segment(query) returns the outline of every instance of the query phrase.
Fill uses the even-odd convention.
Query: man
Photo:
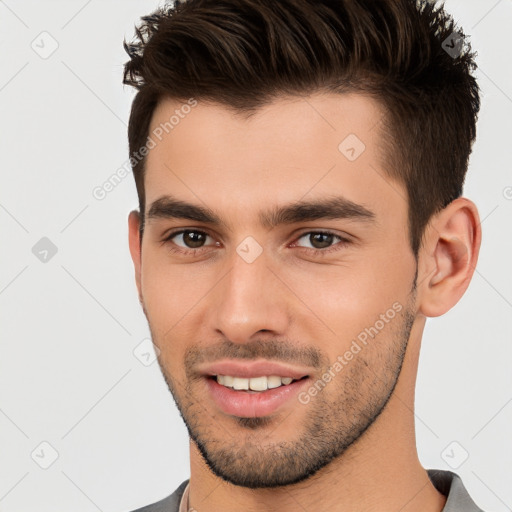
[[[165,378],[190,435],[191,476],[172,494],[142,511],[320,510],[325,511],[479,511],[455,473],[424,469],[418,460],[414,429],[414,388],[425,318],[442,315],[455,305],[467,289],[477,261],[481,235],[476,205],[461,196],[480,105],[478,87],[470,71],[475,68],[474,55],[450,16],[431,2],[417,3],[411,0],[191,0],[162,8],[143,18],[134,43],[124,45],[129,57],[123,82],[138,88],[130,116],[129,145],[141,209],[129,215],[129,239],[139,296]]]

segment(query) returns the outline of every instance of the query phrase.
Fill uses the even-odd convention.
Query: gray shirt
[[[484,512],[474,502],[465,488],[459,476],[453,472],[444,470],[429,469],[427,472],[430,479],[437,490],[448,498],[442,512]],[[186,480],[169,496],[151,505],[146,506],[132,512],[179,512],[181,499],[188,484],[189,480]],[[183,509],[186,510],[186,503],[183,503]]]

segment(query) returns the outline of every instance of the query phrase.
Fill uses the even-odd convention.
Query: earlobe
[[[135,210],[130,212],[128,220],[129,230],[129,247],[131,256],[134,266],[136,283],[140,302],[142,304],[141,281],[141,248],[139,227],[140,225],[140,215],[138,211]]]
[[[478,212],[474,203],[465,198],[458,198],[436,215],[427,228],[425,246],[430,250],[424,250],[422,256],[424,269],[428,269],[421,280],[421,298],[419,306],[420,312],[428,317],[435,317],[444,314],[458,302],[468,287],[476,266],[481,239],[481,230]]]

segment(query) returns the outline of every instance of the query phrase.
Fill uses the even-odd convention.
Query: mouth
[[[198,370],[206,384],[207,394],[216,408],[227,415],[246,418],[268,416],[286,408],[290,409],[301,405],[297,397],[298,393],[311,383],[314,372],[313,367],[286,364],[276,361],[262,359],[252,360],[244,360],[225,359],[201,366]]]
[[[298,382],[309,377],[306,375],[300,378],[284,377],[275,375],[251,377],[251,378],[233,376],[231,375],[214,375],[209,377],[220,385],[232,390],[245,392],[250,394],[261,393],[284,386],[288,386],[295,382]]]
[[[295,408],[302,406],[298,399],[298,394],[310,384],[311,378],[307,375],[296,378],[273,375],[266,376],[244,377],[220,374],[216,375],[205,376],[205,380],[209,397],[214,405],[226,415],[241,418],[252,418],[268,416],[277,413],[286,408]]]

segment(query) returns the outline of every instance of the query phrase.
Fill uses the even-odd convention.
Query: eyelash
[[[316,249],[304,247],[298,247],[301,249],[305,250],[310,253],[313,252],[317,256],[323,256],[335,251],[350,244],[350,240],[330,231],[322,230],[310,231],[300,234],[296,240],[297,241],[307,235],[317,234],[321,234],[333,237],[339,239],[339,242],[325,249]],[[207,250],[208,246],[195,249],[186,249],[176,245],[171,240],[178,235],[183,234],[186,232],[191,232],[209,236],[211,236],[204,231],[192,229],[180,229],[170,233],[162,240],[162,244],[167,244],[169,251],[183,255],[200,254],[203,250]]]

